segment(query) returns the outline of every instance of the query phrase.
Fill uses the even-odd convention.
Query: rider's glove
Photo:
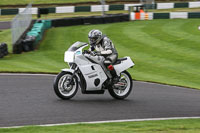
[[[100,56],[102,54],[98,51],[94,51],[96,52],[92,51],[91,50],[90,55],[95,56]]]
[[[92,51],[91,50],[90,55],[95,56],[96,56],[96,53]]]
[[[91,52],[92,51],[86,50],[84,50],[84,54],[90,54]]]
[[[99,52],[98,50],[96,53],[97,56],[100,56],[101,54],[100,50]]]
[[[91,51],[94,51],[95,50],[94,46],[92,46],[90,47]]]

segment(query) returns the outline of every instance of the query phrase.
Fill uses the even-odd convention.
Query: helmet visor
[[[90,37],[89,40],[90,44],[95,44],[98,38],[96,37]]]

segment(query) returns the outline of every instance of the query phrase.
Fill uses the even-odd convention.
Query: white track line
[[[45,127],[52,126],[59,126],[68,125],[83,124],[93,124],[106,123],[110,123],[125,122],[132,122],[147,121],[151,121],[166,120],[171,120],[186,119],[200,119],[200,117],[170,117],[166,118],[154,118],[138,119],[130,119],[120,120],[116,120],[100,121],[84,122],[69,123],[65,123],[51,124],[35,125],[32,126],[41,126]],[[18,126],[4,127],[0,127],[1,128],[20,128],[30,126],[28,125],[26,126]]]

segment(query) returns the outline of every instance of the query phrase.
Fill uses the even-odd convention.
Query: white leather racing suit
[[[91,45],[90,50],[92,51],[96,50],[96,52],[98,52],[102,57],[103,55],[105,59],[104,63],[106,66],[111,64],[115,63],[118,57],[118,54],[112,42],[108,37],[104,36],[103,36],[100,42],[94,46]]]
[[[114,71],[114,66],[112,70],[108,70],[108,66],[113,65],[116,61],[118,57],[118,54],[112,42],[108,37],[104,36],[103,36],[100,42],[94,46],[92,45],[90,45],[90,51],[92,51],[96,50],[96,51],[100,56],[104,56],[105,60],[102,60],[102,66],[104,63],[104,66],[103,66],[106,73],[110,78],[113,78],[117,76],[116,73],[115,69]]]

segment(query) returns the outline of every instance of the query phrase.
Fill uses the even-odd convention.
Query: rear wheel
[[[119,82],[113,85],[112,89],[109,89],[109,92],[111,96],[117,99],[123,99],[127,97],[130,93],[132,90],[132,80],[131,76],[127,71],[123,71],[120,75],[120,77]]]
[[[73,80],[72,77],[72,73],[68,72],[62,72],[60,73],[59,73],[54,82],[54,90],[57,96],[62,99],[67,100],[71,98],[77,93],[78,87],[78,82],[76,77],[73,77]],[[72,81],[70,80],[72,79]],[[71,84],[70,82],[71,81]]]

